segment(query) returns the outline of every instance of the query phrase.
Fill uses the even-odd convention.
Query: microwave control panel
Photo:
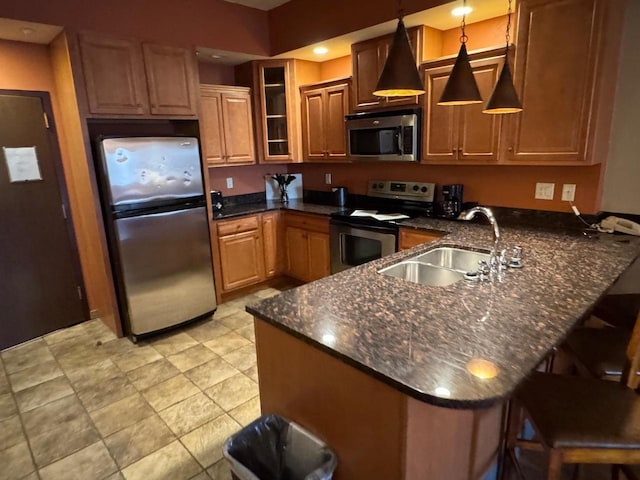
[[[410,182],[396,181],[370,180],[368,184],[368,196],[402,199],[409,199],[424,202],[433,202],[435,190],[435,183]]]

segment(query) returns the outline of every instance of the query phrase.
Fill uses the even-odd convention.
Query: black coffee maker
[[[462,211],[463,197],[463,185],[461,184],[442,185],[442,203],[441,205],[442,215],[447,218],[457,218]]]

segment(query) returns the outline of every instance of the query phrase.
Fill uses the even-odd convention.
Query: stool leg
[[[549,451],[549,459],[547,476],[547,480],[561,480],[562,476],[562,466],[563,464],[561,451],[555,450],[553,449]]]
[[[621,470],[619,465],[615,465],[615,464],[611,466],[611,479],[614,480],[620,480],[620,472]]]

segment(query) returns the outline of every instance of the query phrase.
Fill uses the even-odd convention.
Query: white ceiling
[[[231,3],[241,4],[245,6],[267,11],[286,3],[291,0],[224,0]]]
[[[0,39],[42,44],[48,44],[62,31],[62,27],[58,26],[29,22],[3,18],[0,18]]]

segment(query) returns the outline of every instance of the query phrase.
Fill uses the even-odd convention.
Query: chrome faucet
[[[489,221],[493,229],[494,243],[490,253],[489,266],[488,264],[489,276],[491,279],[495,276],[501,277],[501,264],[504,258],[504,253],[498,258],[499,253],[500,233],[497,221],[490,208],[478,206],[466,211],[461,212],[457,219],[466,220],[471,220],[479,213],[484,215]],[[481,277],[486,276],[482,274],[483,266],[481,265]],[[487,271],[487,265],[483,268]]]

